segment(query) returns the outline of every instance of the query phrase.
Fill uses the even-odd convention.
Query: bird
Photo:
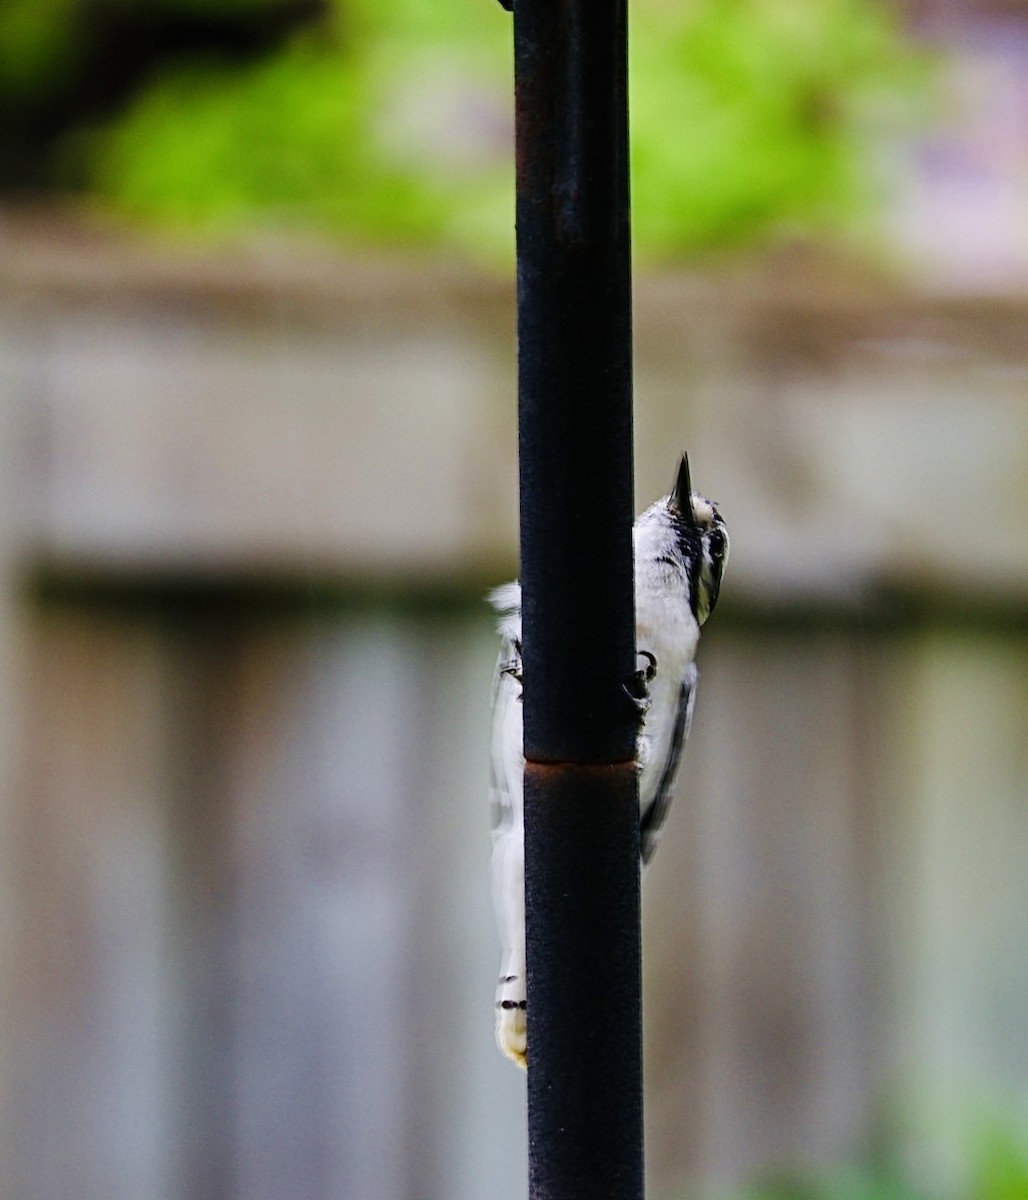
[[[714,502],[692,490],[688,455],[682,455],[672,491],[646,508],[633,525],[636,646],[641,665],[629,689],[641,716],[635,745],[640,807],[640,851],[643,866],[652,860],[673,798],[675,780],[694,709],[698,678],[695,658],[702,626],[715,607],[729,553],[729,534]],[[492,833],[492,888],[502,956],[495,1001],[495,1036],[502,1054],[524,1069],[528,1064],[528,1030],[524,884],[522,663],[520,583],[513,581],[494,589],[487,597],[497,613],[501,645],[492,687],[490,800]]]

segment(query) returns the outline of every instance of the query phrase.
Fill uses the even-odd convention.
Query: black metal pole
[[[633,514],[630,236],[626,80],[625,0],[515,0],[519,390],[525,750],[525,809],[529,1048],[528,1099],[530,1196],[535,1200],[641,1200],[643,1193],[638,820],[634,712],[624,687],[635,667],[631,525]]]

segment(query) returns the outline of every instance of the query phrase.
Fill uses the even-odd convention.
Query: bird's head
[[[692,490],[687,453],[683,454],[674,486],[666,500],[667,511],[670,515],[680,553],[688,571],[691,602],[698,623],[702,624],[714,609],[718,596],[722,577],[729,553],[729,539],[726,526],[713,502]]]

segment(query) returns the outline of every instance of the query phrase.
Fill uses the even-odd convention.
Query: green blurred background
[[[510,37],[489,5],[315,0],[162,0],[145,6],[108,0],[7,0],[0,15],[0,97],[4,114],[4,182],[9,186],[72,189],[138,219],[210,234],[272,228],[322,232],[340,239],[432,248],[473,261],[508,264],[511,256]],[[834,0],[820,5],[706,0],[686,6],[646,0],[632,7],[633,170],[637,248],[646,260],[667,261],[756,241],[784,230],[850,230],[881,195],[873,141],[919,111],[931,80],[926,53],[903,36],[898,12],[879,4]]]

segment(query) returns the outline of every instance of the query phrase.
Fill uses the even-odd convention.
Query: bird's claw
[[[649,689],[649,684],[656,675],[657,666],[655,656],[647,651],[641,650],[637,652],[637,656],[646,659],[646,665],[635,672],[632,677],[631,685],[623,685],[625,691],[631,700],[641,718],[647,713],[650,706]]]
[[[522,645],[520,639],[513,639],[514,657],[500,664],[498,669],[500,675],[509,675],[523,688]]]

